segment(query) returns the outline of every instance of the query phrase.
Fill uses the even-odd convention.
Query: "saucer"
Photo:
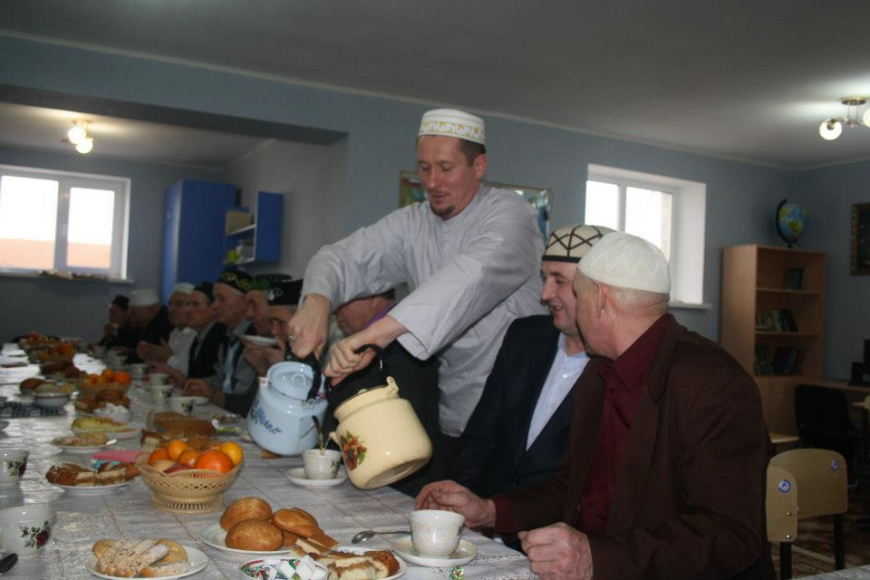
[[[303,466],[289,469],[286,473],[289,480],[293,483],[300,486],[308,488],[326,488],[335,486],[344,482],[347,477],[345,469],[340,467],[336,478],[330,479],[310,479],[306,477]]]
[[[449,557],[443,558],[427,556],[423,556],[416,552],[413,546],[412,540],[410,535],[406,535],[397,540],[390,541],[388,542],[397,555],[408,562],[421,566],[447,568],[464,565],[472,561],[477,556],[477,548],[472,542],[465,540],[461,540],[457,548]]]

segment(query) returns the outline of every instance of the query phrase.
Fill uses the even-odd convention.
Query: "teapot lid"
[[[268,384],[283,396],[302,401],[306,401],[314,379],[314,372],[311,366],[304,363],[289,361],[275,363],[267,372]]]
[[[391,398],[397,398],[399,390],[398,386],[392,377],[387,377],[386,383],[388,384],[361,390],[341,403],[334,412],[336,418],[340,421],[345,417],[357,410],[370,404]]]

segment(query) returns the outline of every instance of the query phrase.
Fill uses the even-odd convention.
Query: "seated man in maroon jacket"
[[[466,526],[493,528],[498,533],[519,532],[532,571],[546,580],[626,580],[646,578],[771,579],[774,573],[765,531],[765,473],[771,446],[762,415],[760,394],[754,380],[722,348],[679,325],[667,311],[670,282],[667,260],[658,248],[635,236],[615,232],[606,236],[580,261],[573,285],[577,294],[576,319],[596,372],[583,374],[577,383],[569,451],[559,471],[543,482],[483,499],[453,481],[431,483],[417,496],[417,508],[450,509],[466,515]]]

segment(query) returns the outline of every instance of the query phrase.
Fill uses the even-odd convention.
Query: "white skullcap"
[[[550,234],[542,261],[555,261],[577,263],[585,256],[587,252],[607,234],[615,232],[613,230],[602,226],[580,225],[562,226]]]
[[[428,111],[423,115],[417,136],[433,135],[453,137],[470,141],[485,145],[485,132],[484,121],[477,116],[457,110],[447,109],[438,109]]]
[[[141,289],[139,290],[135,290],[130,293],[129,302],[129,307],[142,307],[154,305],[159,303],[159,298],[156,292],[151,289]]]
[[[615,287],[633,289],[664,294],[670,294],[670,280],[668,263],[661,250],[644,239],[626,233],[616,232],[604,236],[585,256],[578,264],[579,271],[591,279]]]
[[[194,284],[183,282],[175,284],[173,288],[172,293],[181,293],[189,295],[193,292],[194,288]]]

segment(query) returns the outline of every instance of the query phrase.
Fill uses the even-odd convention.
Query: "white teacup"
[[[420,555],[429,557],[444,558],[448,557],[457,549],[465,519],[463,515],[454,512],[438,510],[419,510],[411,513],[410,518],[411,535],[414,548]]]
[[[311,479],[334,479],[342,460],[341,452],[335,450],[325,449],[322,454],[320,449],[308,449],[303,452],[303,461],[306,478]]]
[[[170,410],[186,416],[192,413],[196,400],[194,397],[186,396],[171,396],[168,400]]]
[[[163,385],[168,384],[169,376],[167,373],[151,373],[149,376],[149,383],[152,385]]]
[[[10,486],[18,484],[26,469],[29,451],[22,449],[2,449],[0,452],[0,486]]]
[[[0,544],[4,553],[15,553],[21,558],[27,558],[36,556],[38,551],[49,541],[53,525],[55,521],[55,514],[48,505],[40,504],[30,504],[22,506],[13,507],[0,510]]]
[[[132,364],[128,367],[132,378],[137,379],[144,379],[148,375],[149,367],[148,363],[135,363],[137,364]]]
[[[151,394],[155,407],[162,409],[167,406],[167,401],[172,397],[173,389],[173,385],[159,384],[153,384],[149,386]]]

